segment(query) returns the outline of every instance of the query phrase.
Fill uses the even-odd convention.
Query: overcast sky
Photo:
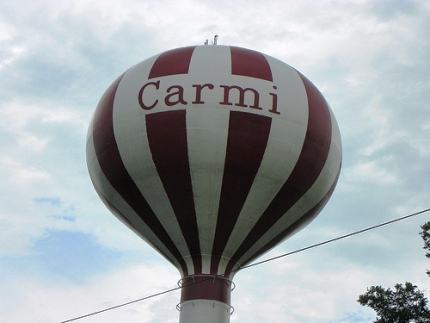
[[[169,0],[119,1],[48,1],[0,0],[0,312],[0,322],[59,322],[176,287],[180,277],[178,271],[112,216],[98,198],[89,179],[85,159],[86,134],[91,117],[103,92],[127,68],[149,57],[172,48],[201,44],[219,34],[218,44],[250,48],[274,56],[301,71],[321,90],[337,118],[343,140],[343,166],[338,185],[328,205],[310,225],[259,260],[278,255],[428,208],[430,192],[430,1],[296,1],[276,0],[226,1]],[[327,245],[244,270],[235,276],[236,289],[232,293],[232,304],[236,309],[230,321],[253,323],[266,322],[372,322],[375,313],[355,301],[371,284],[389,287],[408,281],[430,291],[430,280],[424,272],[429,266],[419,233],[421,224],[430,220],[429,212],[407,220]],[[77,321],[86,323],[143,322],[157,323],[178,322],[179,314],[175,308],[181,292],[174,292]]]

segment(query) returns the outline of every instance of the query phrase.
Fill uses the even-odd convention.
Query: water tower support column
[[[178,284],[182,287],[181,302],[178,306],[180,313],[179,323],[230,323],[230,314],[234,311],[230,304],[231,296],[231,291],[235,285],[229,280],[223,277],[210,275],[194,275],[183,278]]]

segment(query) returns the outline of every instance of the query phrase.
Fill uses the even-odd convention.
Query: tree
[[[417,286],[407,281],[404,286],[401,284],[396,284],[394,290],[384,288],[380,286],[373,286],[367,289],[366,293],[359,296],[358,302],[363,306],[367,306],[375,310],[377,317],[375,323],[423,323],[430,322],[430,310],[427,305],[427,300]],[[426,257],[430,259],[430,221],[421,226],[421,230],[420,234],[424,242],[423,248],[427,250]],[[430,277],[430,272],[428,269],[427,273]]]
[[[427,300],[422,292],[416,286],[409,282],[406,282],[404,287],[402,284],[395,284],[395,290],[385,289],[380,286],[373,286],[368,289],[366,294],[360,295],[358,301],[361,305],[370,307],[377,312],[377,319],[374,323],[406,323],[411,322],[422,323],[429,322],[430,318],[430,311],[427,306]]]
[[[421,236],[424,242],[424,246],[423,248],[427,250],[426,257],[429,258],[430,258],[430,221],[421,226],[421,227],[423,231],[421,232],[420,233]],[[427,270],[427,273],[430,277],[430,270]]]

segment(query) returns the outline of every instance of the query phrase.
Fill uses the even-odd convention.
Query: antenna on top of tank
[[[211,43],[213,45],[217,45],[217,43],[219,36],[217,35],[215,35],[214,38],[213,42],[212,40]],[[204,43],[204,45],[208,45],[209,43],[208,39],[206,39]]]

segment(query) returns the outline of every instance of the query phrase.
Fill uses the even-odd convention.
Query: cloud
[[[171,283],[175,281],[176,272],[162,266],[146,263],[115,270],[111,270],[93,279],[85,285],[75,285],[57,276],[46,278],[42,281],[26,278],[17,281],[8,273],[9,278],[2,287],[4,292],[0,295],[1,302],[4,306],[2,313],[2,320],[6,322],[25,322],[31,320],[42,322],[58,322],[84,315],[116,305],[154,294],[162,290],[175,288]],[[150,322],[156,316],[163,317],[164,303],[171,302],[168,316],[177,316],[175,305],[179,294],[175,292],[170,294],[138,303],[122,308],[86,318],[85,322],[125,321],[130,322],[139,321]],[[161,281],[159,277],[165,277]]]
[[[168,263],[109,213],[97,196],[88,177],[85,160],[85,143],[88,124],[101,95],[118,75],[140,61],[165,50],[211,40],[215,34],[220,35],[219,44],[247,47],[272,55],[300,70],[322,91],[337,117],[343,140],[343,168],[337,189],[321,215],[305,229],[269,253],[267,257],[277,255],[361,229],[428,207],[429,185],[428,158],[430,154],[429,66],[430,48],[427,32],[430,28],[430,5],[422,1],[301,1],[154,1],[77,1],[69,2],[31,1],[0,2],[0,183],[0,225],[0,263],[1,283],[0,302],[4,304],[0,320],[7,322],[29,321],[56,322],[175,287],[179,275]],[[428,218],[422,215],[400,223],[264,265],[245,270],[237,275],[232,304],[236,309],[231,322],[289,321],[294,322],[370,322],[374,317],[373,312],[359,306],[355,299],[371,285],[380,284],[388,287],[407,280],[425,288],[429,278],[424,274],[428,262],[423,253],[418,227]],[[175,306],[179,301],[179,291],[161,297],[88,318],[85,322],[178,322]]]
[[[236,308],[236,312],[232,318],[232,322],[261,322],[270,313],[270,319],[277,322],[287,321],[292,322],[326,322],[337,321],[349,316],[360,314],[363,321],[363,312],[369,320],[369,312],[360,310],[349,301],[356,299],[361,288],[363,280],[369,280],[369,273],[361,269],[345,266],[336,269],[337,274],[332,276],[327,279],[321,280],[321,275],[328,269],[326,263],[319,268],[313,268],[299,255],[297,260],[293,258],[273,263],[265,270],[256,268],[257,276],[246,273],[239,273],[236,279],[237,286],[233,294],[234,303],[238,298],[242,308]],[[255,280],[256,276],[261,279]],[[284,282],[279,285],[279,281]],[[242,296],[246,301],[242,301]],[[245,310],[250,308],[254,310]]]

